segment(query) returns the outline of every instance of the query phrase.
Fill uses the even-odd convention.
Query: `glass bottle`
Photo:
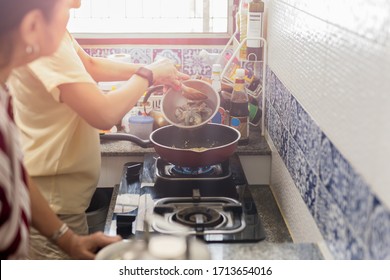
[[[236,70],[235,82],[232,94],[231,93],[230,108],[229,125],[237,129],[241,133],[241,137],[238,143],[240,145],[245,145],[249,143],[249,111],[248,107],[249,101],[248,95],[246,91],[245,84],[245,70],[241,68]]]

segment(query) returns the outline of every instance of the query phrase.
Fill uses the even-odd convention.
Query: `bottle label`
[[[249,12],[248,15],[248,29],[247,36],[248,38],[253,37],[261,37],[262,35],[262,13],[258,12]],[[261,41],[259,40],[254,40],[248,39],[247,42],[247,47],[250,48],[260,48],[261,46]]]
[[[241,134],[241,138],[239,139],[247,139],[249,135],[249,128],[248,117],[239,117],[231,116],[230,119],[230,126],[237,129]]]

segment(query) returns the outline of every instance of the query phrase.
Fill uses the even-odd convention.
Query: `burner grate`
[[[208,166],[198,167],[187,167],[177,166],[172,164],[165,161],[160,158],[158,158],[156,162],[156,166],[155,171],[157,178],[168,180],[219,180],[227,178],[231,175],[231,173],[228,162]]]
[[[215,227],[219,225],[224,221],[223,217],[220,212],[219,212],[214,209],[206,207],[198,206],[194,206],[179,210],[178,212],[173,215],[173,220],[184,225],[192,227],[201,228],[208,228]]]
[[[216,168],[213,167],[215,166],[209,166],[194,168],[189,167],[173,166],[173,167],[169,169],[169,173],[171,173],[171,175],[188,175],[192,176],[197,175],[210,175],[215,172]]]

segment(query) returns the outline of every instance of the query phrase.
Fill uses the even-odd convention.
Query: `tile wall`
[[[292,94],[282,83],[270,68],[267,74],[268,94],[266,100],[266,127],[276,149],[315,221],[334,258],[339,259],[384,259],[390,257],[390,212],[378,199],[372,192],[369,186],[334,145],[327,135],[323,132]]]
[[[277,152],[314,220],[329,250],[335,259],[390,259],[390,234],[389,165],[390,151],[388,121],[390,117],[390,97],[389,69],[390,61],[389,44],[390,3],[385,1],[371,1],[269,0],[268,5],[268,39],[269,45],[266,106],[266,127]],[[287,203],[294,204],[285,197]]]
[[[190,75],[194,75],[198,74],[204,76],[211,76],[211,66],[204,62],[200,56],[199,58],[199,52],[203,49],[211,53],[217,53],[221,52],[222,48],[211,48],[207,47],[191,48],[186,47],[180,48],[161,48],[161,46],[151,47],[137,47],[133,48],[129,46],[118,47],[118,46],[113,47],[83,46],[84,50],[92,56],[106,57],[112,54],[119,53],[126,53],[130,55],[132,62],[137,63],[149,64],[154,61],[157,56],[163,56],[171,59],[178,65],[180,65],[180,70],[185,73]]]

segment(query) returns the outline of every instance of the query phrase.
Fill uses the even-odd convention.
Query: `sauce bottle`
[[[238,143],[240,145],[247,145],[249,142],[249,111],[248,107],[249,101],[248,95],[246,91],[245,84],[245,70],[241,68],[236,70],[236,74],[234,87],[231,96],[229,114],[230,112],[229,121],[229,125],[237,129],[241,133],[241,137]]]

